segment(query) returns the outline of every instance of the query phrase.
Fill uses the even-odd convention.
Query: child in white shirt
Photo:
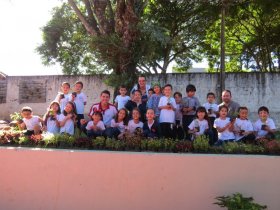
[[[258,112],[259,118],[254,124],[254,130],[256,135],[256,139],[264,138],[271,139],[275,138],[274,132],[275,134],[276,130],[276,129],[274,121],[270,118],[269,117],[269,110],[267,107],[263,106],[258,109]]]
[[[39,134],[41,133],[41,131],[43,120],[38,116],[33,116],[33,113],[31,108],[29,107],[23,107],[21,111],[21,115],[23,118],[23,123],[20,124],[20,128],[22,129],[26,129],[27,130],[24,134],[28,136]]]
[[[164,96],[161,97],[158,106],[160,110],[160,115],[159,120],[162,133],[163,136],[167,138],[174,138],[175,134],[173,129],[175,121],[175,116],[176,104],[175,100],[172,96],[172,85],[168,84],[164,86],[163,90]]]
[[[119,89],[119,91],[120,95],[117,95],[115,99],[115,103],[114,104],[117,108],[119,110],[123,108],[124,108],[125,104],[131,99],[130,97],[125,94],[127,94],[127,90],[125,86],[121,85]]]
[[[248,108],[246,107],[239,107],[238,110],[238,117],[235,121],[234,124],[234,128],[235,140],[237,141],[241,141],[247,143],[253,143],[255,139],[255,135],[253,133],[253,126],[250,120],[248,120]]]
[[[45,129],[47,133],[58,134],[60,132],[60,128],[58,120],[59,116],[61,113],[59,103],[55,101],[53,101],[49,106],[47,113],[45,114],[43,120],[44,118],[44,123],[46,128]]]
[[[59,115],[58,118],[60,129],[60,133],[65,133],[70,135],[74,135],[75,124],[76,120],[76,112],[75,105],[73,102],[69,101],[70,102],[67,102],[65,107],[62,113],[62,114]]]
[[[72,95],[73,94],[69,93],[70,89],[70,84],[67,82],[63,82],[61,86],[61,91],[63,92],[59,92],[55,99],[55,101],[58,101],[60,105],[60,109],[63,110],[64,110],[65,106],[66,106],[67,102],[71,101],[72,97]]]
[[[98,136],[102,136],[104,131],[105,131],[105,126],[102,120],[102,113],[100,112],[94,112],[91,117],[92,117],[92,120],[88,122],[86,128],[87,132],[87,136],[90,137],[96,138]]]
[[[84,119],[84,108],[87,102],[87,97],[82,91],[83,87],[83,83],[80,81],[76,81],[74,85],[74,93],[72,93],[72,102],[74,102],[76,107],[77,117],[77,127],[80,128],[80,120],[83,119]]]
[[[143,127],[143,122],[140,121],[140,118],[141,114],[138,108],[134,108],[132,112],[132,121],[131,119],[128,123],[128,129],[129,133],[133,134],[137,128],[138,128],[142,129]]]
[[[218,141],[214,144],[218,146],[219,146],[223,144],[225,142],[231,142],[235,140],[235,136],[233,132],[234,126],[234,122],[235,121],[231,122],[229,117],[227,117],[228,111],[228,107],[224,105],[223,105],[219,107],[219,118],[215,119],[214,123],[214,127],[217,129],[218,133]]]

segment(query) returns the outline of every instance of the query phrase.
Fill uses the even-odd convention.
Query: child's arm
[[[225,127],[216,127],[217,131],[220,133],[224,132],[226,129],[230,129],[228,130],[233,131],[233,126],[232,122],[229,122],[228,125],[227,123]]]
[[[71,119],[73,115],[71,114],[67,114],[67,115],[63,120],[59,122],[60,127],[63,127],[68,119]]]

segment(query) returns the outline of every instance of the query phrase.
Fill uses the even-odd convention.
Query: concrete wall
[[[88,97],[88,104],[85,109],[87,113],[92,103],[99,101],[99,95],[102,90],[109,89],[113,93],[112,88],[107,87],[104,83],[105,76],[33,76],[17,77],[13,76],[11,77],[6,77],[7,85],[6,103],[0,103],[0,119],[9,118],[9,114],[20,110],[23,106],[28,105],[32,107],[35,113],[40,115],[44,114],[48,105],[55,97],[59,89],[62,82],[67,81],[74,85],[74,81],[81,80],[84,84],[84,91]],[[243,105],[247,106],[251,112],[250,118],[254,121],[257,117],[257,108],[263,105],[268,106],[277,125],[280,126],[280,108],[279,104],[280,94],[280,73],[267,73],[263,74],[259,73],[226,73],[226,89],[230,89],[232,91],[233,99]],[[205,103],[207,92],[211,91],[218,94],[218,74],[200,73],[193,73],[191,74],[179,74],[153,75],[147,78],[148,83],[152,84],[159,81],[161,85],[168,83],[170,83],[174,86],[173,91],[181,91],[185,96],[185,91],[186,85],[190,83],[195,85],[197,88],[197,96],[200,100],[201,103]],[[22,81],[35,82],[33,83],[40,82],[45,84],[46,92],[46,98],[44,103],[20,103],[19,88]]]
[[[256,202],[267,205],[269,210],[279,210],[280,206],[279,196],[280,192],[280,157],[271,156],[235,155],[170,154],[150,153],[110,152],[89,151],[49,150],[0,147],[0,168],[1,172],[0,191],[0,209],[11,210],[17,209],[26,210],[59,210],[63,209],[74,210],[78,209],[119,210],[187,210],[217,210],[221,208],[213,204],[216,196],[228,195],[239,192],[246,196],[253,196]]]

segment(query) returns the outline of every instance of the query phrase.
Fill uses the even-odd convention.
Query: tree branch
[[[88,22],[79,9],[74,1],[75,0],[68,0],[68,2],[72,8],[75,12],[78,17],[86,29],[89,34],[95,36],[97,35],[97,31],[94,30],[94,29]]]
[[[100,33],[99,28],[98,28],[96,19],[95,18],[93,12],[91,8],[91,2],[90,4],[89,0],[83,0],[84,4],[85,4],[89,20],[89,21],[94,29],[99,35]]]

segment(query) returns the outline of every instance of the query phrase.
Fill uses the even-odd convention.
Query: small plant
[[[243,195],[239,193],[236,193],[231,196],[220,196],[215,198],[219,201],[217,202],[213,203],[218,205],[221,207],[225,207],[229,210],[258,210],[267,209],[267,206],[263,205],[265,206],[252,202],[255,200],[251,197],[243,197]]]
[[[171,139],[165,139],[161,142],[162,144],[163,150],[167,152],[175,152],[176,150],[176,143],[178,142]]]
[[[192,142],[190,141],[178,141],[176,144],[176,148],[177,152],[185,153],[186,152],[191,152],[193,149]]]
[[[92,145],[94,149],[101,149],[105,148],[105,137],[101,136],[96,137],[92,142]]]
[[[20,113],[19,112],[15,112],[11,114],[10,115],[11,120],[16,121],[21,121],[22,119],[22,117]]]
[[[157,139],[150,139],[152,140],[148,140],[147,145],[147,149],[150,151],[160,151],[162,147],[162,141]]]
[[[209,151],[210,147],[209,142],[209,138],[205,135],[201,135],[196,137],[193,143],[193,147],[195,152],[201,152],[205,153]]]
[[[222,147],[224,151],[224,153],[232,154],[243,153],[244,153],[244,148],[241,143],[235,142],[226,142],[228,143],[224,143]]]

